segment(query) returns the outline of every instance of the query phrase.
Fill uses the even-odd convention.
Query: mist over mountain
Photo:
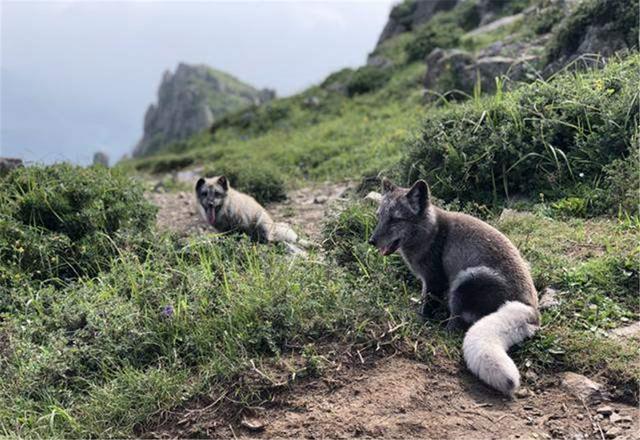
[[[143,116],[148,105],[155,101],[159,76],[179,63],[206,64],[231,74],[259,89],[266,87],[275,89],[279,96],[287,96],[321,80],[329,73],[343,67],[360,65],[375,44],[393,1],[385,1],[369,3],[253,3],[215,3],[117,2],[11,2],[2,4],[1,104],[0,154],[49,163],[64,160],[87,164],[96,150],[106,151],[114,161],[130,152],[143,135]]]

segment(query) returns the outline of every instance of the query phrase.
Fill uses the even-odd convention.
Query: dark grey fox
[[[465,337],[463,345],[464,356],[469,369],[487,384],[508,395],[512,395],[519,386],[520,375],[515,365],[506,352],[509,347],[533,335],[539,327],[537,294],[527,266],[514,245],[500,232],[483,221],[463,213],[449,212],[432,205],[427,183],[419,179],[411,188],[400,188],[384,178],[383,193],[378,212],[378,223],[369,241],[378,248],[383,255],[388,255],[398,250],[412,271],[422,282],[423,302],[429,295],[446,296],[450,314],[447,326],[448,330],[463,329],[472,324]],[[425,313],[425,302],[421,313]]]

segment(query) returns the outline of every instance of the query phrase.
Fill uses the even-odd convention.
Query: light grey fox
[[[196,182],[195,191],[198,209],[204,220],[219,231],[224,232],[236,231],[245,233],[256,240],[264,242],[283,242],[288,245],[289,250],[297,253],[302,251],[293,245],[294,243],[304,247],[311,245],[305,240],[300,239],[289,225],[273,221],[269,213],[253,197],[236,190],[231,187],[228,179],[224,175],[208,178],[201,178]]]
[[[527,265],[514,245],[500,232],[483,221],[462,213],[445,211],[431,204],[428,184],[420,179],[410,188],[401,188],[384,178],[383,192],[378,211],[378,222],[369,242],[377,247],[383,255],[388,255],[398,250],[411,270],[422,281],[423,315],[425,314],[426,299],[429,295],[446,296],[450,314],[447,330],[463,329],[471,325],[464,339],[463,352],[468,368],[488,385],[510,396],[519,387],[520,375],[515,365],[506,352],[511,346],[533,335],[540,326],[537,294]]]

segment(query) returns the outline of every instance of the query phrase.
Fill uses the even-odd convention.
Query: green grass
[[[549,82],[537,81],[506,93],[499,89],[496,95],[475,99],[459,105],[448,105],[439,111],[430,113],[424,120],[420,135],[407,142],[406,151],[396,173],[402,182],[408,183],[423,177],[431,184],[434,194],[447,200],[476,201],[498,206],[511,196],[526,196],[535,199],[541,195],[550,200],[570,197],[583,199],[584,214],[616,213],[622,207],[637,207],[638,193],[634,190],[627,201],[612,193],[608,183],[619,180],[617,172],[629,176],[628,188],[638,188],[638,176],[611,165],[633,157],[632,139],[637,139],[638,123],[638,90],[640,57],[636,53],[621,61],[611,61],[604,69],[558,76]]]
[[[246,173],[265,167],[275,170],[289,186],[297,186],[303,183],[356,177],[373,170],[379,171],[390,168],[400,158],[400,147],[423,113],[419,83],[424,67],[417,63],[400,68],[381,90],[357,96],[352,99],[316,87],[302,95],[277,101],[273,105],[239,113],[222,122],[214,134],[203,133],[168,149],[170,153],[126,162],[120,165],[123,169],[150,172],[184,167],[191,163],[199,163],[212,170],[217,168],[244,169]],[[303,102],[307,96],[317,96],[321,102],[319,108],[306,108]],[[285,116],[273,117],[272,112]]]
[[[404,183],[425,176],[443,206],[479,215],[507,234],[530,263],[536,287],[557,289],[560,305],[544,312],[542,332],[512,352],[520,369],[536,371],[542,381],[560,371],[577,371],[607,383],[619,398],[638,403],[639,342],[618,342],[607,334],[612,329],[640,319],[640,305],[637,299],[640,226],[637,217],[638,195],[638,54],[610,62],[605,70],[561,75],[510,91],[499,88],[494,96],[475,96],[466,102],[424,102],[420,85],[426,68],[422,62],[411,62],[407,49],[418,33],[408,32],[386,41],[375,51],[395,64],[383,73],[373,68],[341,70],[303,93],[225,116],[210,130],[165,147],[162,154],[126,161],[113,170],[60,166],[19,169],[0,181],[0,435],[15,437],[116,438],[145,434],[163,413],[225,391],[241,405],[250,406],[269,398],[269,389],[251,382],[252,365],[273,365],[283,358],[300,360],[295,377],[320,376],[336,351],[325,347],[354,347],[373,356],[386,354],[385,347],[428,363],[461,363],[461,336],[448,336],[441,330],[447,311],[440,306],[425,323],[417,316],[414,301],[421,288],[398,254],[384,258],[366,242],[376,222],[375,207],[362,201],[347,200],[342,211],[326,218],[321,256],[314,253],[307,259],[292,259],[281,247],[256,244],[238,235],[206,235],[183,239],[157,230],[153,225],[154,209],[144,201],[140,179],[130,180],[127,175],[160,174],[196,165],[205,167],[205,174],[228,174],[233,185],[267,202],[282,199],[286,189],[327,180],[396,174]],[[465,31],[476,25],[473,2],[467,2],[438,18]],[[552,10],[536,26],[515,32],[536,32],[537,27],[560,29]],[[531,213],[497,219],[506,204]],[[517,2],[497,10],[498,17],[519,11],[526,2]],[[413,1],[393,8],[399,20],[411,13]],[[501,34],[467,42],[475,50]],[[356,83],[358,92],[349,94],[348,86]]]

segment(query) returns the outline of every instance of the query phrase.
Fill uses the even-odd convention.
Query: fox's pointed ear
[[[385,193],[393,191],[398,187],[388,179],[385,176],[382,180],[382,187],[383,193]]]
[[[411,206],[417,214],[421,214],[425,210],[429,203],[430,196],[430,192],[427,183],[423,180],[417,180],[408,192],[406,196]]]
[[[225,178],[227,177],[223,175],[218,178],[218,183],[226,192],[229,188],[229,183],[227,178]]]
[[[199,178],[196,184],[195,189],[197,193],[201,187],[205,184],[205,179],[201,177],[202,178]]]

